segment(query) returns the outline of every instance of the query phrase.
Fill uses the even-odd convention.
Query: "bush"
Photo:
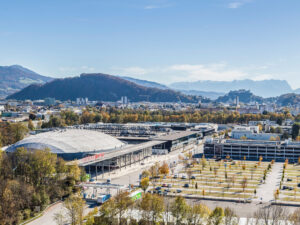
[[[25,209],[23,212],[23,219],[26,220],[30,218],[31,210],[29,209]]]

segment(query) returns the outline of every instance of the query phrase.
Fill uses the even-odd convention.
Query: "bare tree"
[[[57,225],[64,225],[66,222],[65,216],[61,210],[60,212],[59,212],[55,214],[54,215],[54,219]]]
[[[269,225],[279,225],[280,223],[280,221],[286,221],[288,218],[288,214],[287,209],[281,206],[272,206],[270,205],[262,208],[261,208],[255,212],[253,217],[256,219],[256,224]]]
[[[227,225],[238,225],[239,223],[239,218],[234,211],[234,210],[228,207],[226,207],[224,211],[224,224]]]
[[[292,225],[300,225],[300,209],[296,209],[289,217],[289,220]]]

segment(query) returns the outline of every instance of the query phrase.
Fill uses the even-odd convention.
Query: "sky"
[[[215,80],[226,81],[244,79],[262,80],[267,79],[276,79],[287,80],[293,88],[300,88],[300,0],[294,0],[41,0],[0,0],[0,66],[19,64],[40,74],[53,77],[62,77],[77,76],[83,73],[103,73],[128,76],[169,84],[173,82],[204,80]]]

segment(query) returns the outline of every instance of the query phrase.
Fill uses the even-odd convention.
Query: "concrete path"
[[[277,189],[279,189],[281,178],[281,176],[283,168],[283,164],[281,163],[275,163],[272,167],[271,171],[267,176],[265,183],[261,184],[257,191],[257,201],[268,202],[268,203],[274,200],[274,194]]]
[[[71,224],[67,221],[69,221],[69,218],[67,210],[62,202],[61,202],[52,206],[45,211],[42,216],[36,219],[31,222],[27,223],[27,225],[55,225],[57,224],[55,220],[55,218],[56,214],[60,214],[64,216],[64,224]],[[85,206],[84,215],[86,215],[91,211],[93,210],[96,205],[94,204],[90,204]]]

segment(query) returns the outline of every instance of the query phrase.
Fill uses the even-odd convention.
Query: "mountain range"
[[[233,102],[237,95],[242,103],[256,102],[260,103],[265,102],[273,102],[279,105],[286,106],[290,104],[295,104],[300,102],[300,89],[293,90],[286,81],[278,80],[265,80],[261,81],[243,80],[236,80],[231,82],[215,81],[207,81],[174,83],[168,86],[155,82],[123,76],[114,76],[103,74],[82,74],[81,76],[62,79],[56,79],[41,75],[23,67],[18,65],[11,66],[0,66],[0,97],[5,97],[19,99],[42,99],[48,97],[53,97],[60,100],[73,100],[79,97],[87,97],[92,100],[107,101],[118,101],[122,96],[126,96],[132,101],[173,102],[197,102],[200,100],[204,102],[214,101],[228,103]],[[262,95],[257,93],[263,93]]]
[[[91,100],[102,101],[116,101],[120,100],[122,96],[127,96],[131,102],[141,101],[160,102],[198,102],[201,98],[197,96],[190,96],[168,89],[162,89],[142,86],[119,77],[100,73],[98,74],[83,74],[78,77],[74,77],[61,79],[56,79],[45,84],[33,84],[27,87],[22,90],[7,97],[9,99],[25,100],[28,99],[35,100],[50,97],[63,101],[68,100],[74,100],[80,97],[86,97]]]
[[[288,83],[287,81],[283,80],[265,80],[257,81],[247,79],[243,80],[223,81],[210,81],[210,80],[191,82],[183,82],[171,83],[170,88],[181,90],[207,91],[208,92],[218,90],[216,91],[223,93],[227,93],[231,91],[236,90],[244,89],[249,90],[256,95],[261,96],[266,98],[271,97],[279,96],[283,94],[295,92]],[[299,91],[300,93],[300,90],[296,90]]]
[[[18,65],[14,65],[10,66],[0,66],[0,97],[4,97],[11,94],[15,93],[15,92],[20,90],[33,83],[45,83],[49,81],[53,80],[53,78],[43,76],[23,67]]]

